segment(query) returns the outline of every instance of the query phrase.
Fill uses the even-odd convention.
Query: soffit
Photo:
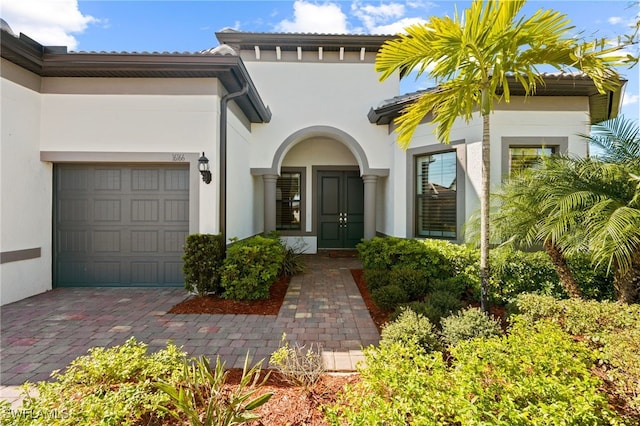
[[[67,52],[66,47],[45,47],[22,34],[18,38],[3,30],[1,40],[1,53],[2,57],[42,77],[99,77],[146,78],[218,78],[229,93],[239,91],[246,83],[249,87],[248,94],[234,100],[251,122],[269,122],[271,117],[271,112],[261,99],[241,59],[237,56],[198,52],[200,53],[116,52]]]

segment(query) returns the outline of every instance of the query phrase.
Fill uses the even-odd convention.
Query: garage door
[[[188,165],[99,165],[55,164],[54,169],[54,248],[54,287],[90,286],[183,286],[181,257],[184,243],[189,227],[189,176]]]

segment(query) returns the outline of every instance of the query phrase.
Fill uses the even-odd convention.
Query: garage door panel
[[[56,243],[57,252],[61,255],[68,253],[86,253],[89,247],[88,240],[88,232],[79,230],[59,230],[57,233]]]
[[[57,211],[58,209],[58,221],[63,222],[69,221],[76,222],[87,221],[89,217],[88,201],[85,199],[62,199],[58,201]]]
[[[107,168],[105,169],[95,169],[93,176],[93,189],[97,191],[120,191],[123,185],[122,180],[122,172],[120,169],[112,168]]]
[[[117,253],[121,252],[122,248],[121,239],[121,230],[103,230],[101,231],[95,231],[92,233],[93,241],[93,254],[110,253]]]
[[[134,253],[158,253],[158,230],[147,230],[143,231],[139,230],[137,231],[131,231],[131,251]]]
[[[92,281],[99,285],[111,285],[119,283],[123,280],[122,271],[122,263],[118,261],[108,262],[100,261],[93,263],[93,274]]]
[[[188,200],[172,199],[168,199],[164,201],[164,220],[168,222],[188,222],[189,216],[189,209]]]
[[[96,222],[120,222],[122,219],[122,201],[118,199],[95,199],[93,203],[93,220]]]
[[[189,171],[187,165],[95,165],[57,164],[54,169],[56,207],[55,220],[54,286],[179,286],[183,285],[182,260],[183,247],[189,228]]]
[[[157,283],[159,280],[158,272],[159,266],[159,262],[145,262],[139,261],[137,262],[131,262],[130,268],[131,272],[131,283],[135,285],[151,285]]]
[[[164,230],[164,253],[178,253],[182,254],[184,249],[184,245],[188,232],[181,230]]]
[[[130,215],[132,222],[158,222],[160,217],[159,212],[159,201],[156,199],[132,199],[131,202],[131,215]]]
[[[156,169],[132,169],[132,180],[131,187],[132,191],[156,191],[160,189],[160,170]]]
[[[178,170],[165,170],[164,175],[165,191],[188,191],[189,185],[189,178],[188,173],[186,174]]]

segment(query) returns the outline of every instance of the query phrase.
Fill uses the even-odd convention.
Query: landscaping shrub
[[[269,362],[283,377],[295,385],[301,385],[311,387],[319,380],[321,375],[325,372],[324,363],[322,356],[322,346],[319,344],[307,347],[296,344],[292,347],[286,339],[286,334],[283,333],[279,348],[271,354]]]
[[[432,323],[425,317],[416,313],[407,307],[404,307],[396,319],[389,323],[382,329],[380,345],[385,346],[393,343],[412,344],[416,345],[421,348],[426,352],[432,352],[441,348],[440,341]]]
[[[327,409],[330,425],[402,425],[545,425],[620,424],[621,420],[608,406],[606,395],[600,392],[602,382],[590,373],[593,363],[592,352],[550,322],[542,322],[532,325],[517,321],[506,336],[466,341],[451,348],[452,357],[450,365],[445,362],[439,352],[423,354],[415,345],[395,343],[365,350],[366,362],[360,369],[361,382],[345,388],[335,405]]]
[[[428,297],[425,299],[424,304],[427,305],[428,317],[434,324],[439,325],[441,318],[448,316],[452,313],[458,311],[463,307],[463,303],[458,296],[448,291],[440,291],[442,290],[429,293]]]
[[[502,330],[499,322],[489,316],[478,308],[468,308],[444,318],[440,322],[442,330],[441,333],[443,340],[447,345],[455,345],[463,341],[475,338],[487,338],[502,335]]]
[[[469,285],[471,280],[469,278],[466,274],[462,274],[457,276],[449,278],[443,279],[439,279],[432,281],[430,286],[432,292],[443,292],[450,293],[454,297],[459,299],[463,298],[466,294],[468,289],[470,289]]]
[[[539,294],[559,296],[565,294],[555,270],[547,254],[541,251],[531,252],[526,252],[504,248],[492,250],[490,259],[491,269],[491,284],[492,298],[499,303],[504,303],[521,293],[534,292]]]
[[[616,300],[614,285],[613,271],[607,271],[606,265],[593,265],[590,257],[588,253],[577,253],[567,256],[567,262],[585,298],[601,301],[610,300]],[[567,296],[563,294],[563,298]]]
[[[393,310],[400,305],[409,301],[408,296],[404,290],[398,286],[394,285],[389,285],[373,290],[371,293],[371,298],[378,307],[384,310]]]
[[[367,287],[370,292],[379,288],[386,286],[390,284],[390,271],[381,269],[364,269],[364,278],[366,282]]]
[[[626,408],[626,415],[630,424],[640,424],[640,305],[630,305],[613,302],[584,301],[575,299],[557,300],[551,297],[531,294],[525,294],[517,297],[514,302],[515,310],[521,315],[515,316],[531,323],[544,320],[551,321],[557,324],[565,331],[580,338],[592,349],[598,358],[598,368],[601,376],[606,380],[611,392]]]
[[[27,396],[24,400],[22,409],[34,416],[17,416],[11,419],[11,424],[21,425],[32,424],[51,424],[54,416],[58,425],[111,425],[158,424],[162,423],[163,413],[156,407],[170,405],[169,397],[155,388],[154,382],[158,380],[176,382],[182,374],[186,355],[173,345],[169,344],[167,348],[151,354],[147,354],[147,345],[131,338],[125,344],[107,349],[99,347],[90,349],[88,355],[79,357],[72,361],[64,373],[54,372],[52,382],[40,382],[34,386],[40,396]],[[28,394],[28,383],[25,388]]]
[[[453,275],[454,271],[453,266],[449,260],[436,249],[428,246],[422,240],[408,239],[393,237],[376,237],[358,244],[357,247],[364,269],[381,269],[392,270],[398,268],[410,268],[422,271],[429,276],[435,278],[445,278]]]
[[[269,289],[276,280],[281,270],[285,254],[285,249],[279,239],[256,236],[245,240],[237,242],[230,246],[227,251],[227,257],[224,263],[221,285],[224,290],[222,296],[229,299],[240,300],[248,300],[265,299],[269,297]]]
[[[390,284],[402,288],[405,292],[410,300],[416,300],[421,298],[426,294],[429,289],[428,276],[424,271],[405,267],[395,269],[390,272],[389,280]]]
[[[228,374],[219,358],[216,358],[215,368],[212,369],[206,357],[202,357],[194,363],[186,361],[180,379],[176,382],[164,382],[156,383],[156,387],[169,397],[173,405],[172,407],[158,406],[159,411],[170,414],[182,424],[185,417],[190,425],[225,426],[245,424],[261,417],[251,412],[267,402],[273,394],[265,393],[254,398],[255,394],[268,378],[268,374],[260,381],[261,370],[260,365],[262,361],[258,362],[255,366],[249,369],[249,354],[246,355],[242,376],[238,385],[225,389]]]
[[[285,248],[284,256],[281,269],[280,274],[286,276],[291,276],[299,274],[304,273],[306,269],[303,260],[302,253],[295,248],[291,247]]]
[[[221,235],[201,234],[193,234],[187,236],[184,248],[184,252],[182,259],[184,262],[182,267],[185,283],[185,288],[189,291],[204,295],[208,293],[217,293],[220,291],[221,271],[224,259],[224,242]]]

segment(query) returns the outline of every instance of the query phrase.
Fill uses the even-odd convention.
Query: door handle
[[[347,226],[347,213],[339,213],[339,216],[338,221],[341,228]]]

